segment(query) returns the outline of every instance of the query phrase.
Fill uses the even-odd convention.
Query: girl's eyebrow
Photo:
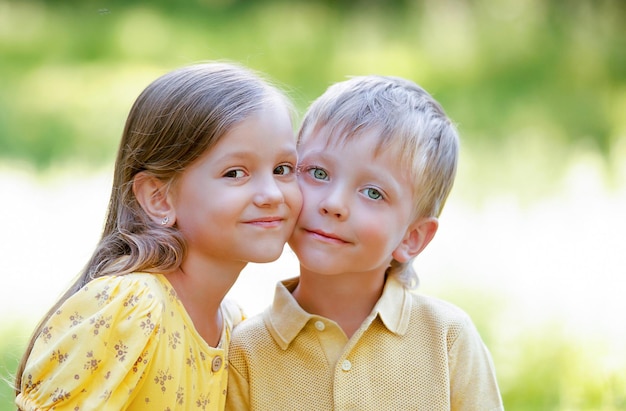
[[[289,148],[285,148],[278,151],[278,155],[281,156],[297,156],[297,150],[295,147],[291,147]]]
[[[229,159],[246,158],[252,156],[256,156],[257,152],[254,150],[247,150],[241,149],[241,150],[229,152],[219,158],[222,159]],[[281,148],[276,151],[277,157],[288,156],[297,156],[297,152],[295,148]]]

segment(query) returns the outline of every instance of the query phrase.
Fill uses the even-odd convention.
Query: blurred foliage
[[[5,318],[5,322],[0,329],[0,411],[14,411],[13,401],[15,397],[15,392],[13,388],[13,383],[15,371],[21,355],[24,350],[27,336],[25,334],[31,331],[25,331],[23,327],[19,326],[17,323],[7,324]]]
[[[208,59],[233,59],[265,72],[289,88],[301,110],[331,83],[355,74],[380,73],[410,77],[428,89],[444,106],[459,126],[467,145],[501,147],[516,139],[554,140],[560,148],[580,145],[597,151],[610,161],[611,148],[626,133],[626,24],[626,3],[620,0],[580,1],[507,0],[379,1],[279,1],[199,0],[186,2],[121,0],[54,1],[0,0],[0,157],[6,160],[21,160],[42,168],[65,161],[101,164],[112,161],[127,110],[138,93],[151,79],[177,66]],[[562,161],[562,153],[552,153]]]
[[[458,125],[464,142],[460,179],[454,191],[470,196],[490,186],[502,194],[511,189],[516,196],[545,194],[575,160],[585,156],[601,163],[608,173],[620,174],[626,155],[626,5],[623,0],[508,0],[292,1],[229,0],[153,1],[123,0],[0,0],[0,161],[44,170],[69,163],[97,167],[112,163],[127,112],[137,95],[150,81],[173,68],[203,60],[225,59],[237,61],[268,74],[287,89],[301,111],[330,84],[351,75],[375,73],[409,77],[423,86],[439,100]],[[522,337],[523,327],[500,323],[492,307],[507,305],[488,296],[456,290],[451,298],[469,311],[493,352],[507,410],[626,410],[626,386],[620,366],[594,364],[593,355],[599,345],[575,339],[551,324]],[[15,326],[0,335],[0,374],[7,377],[26,338],[15,340]],[[0,411],[11,394],[4,384],[0,393]],[[519,360],[505,365],[497,360],[511,357],[513,352]]]
[[[509,296],[498,295],[468,281],[468,285],[453,284],[435,294],[460,306],[470,315],[493,357],[506,411],[555,411],[559,410],[594,411],[609,411],[626,410],[626,358],[620,338],[614,340],[620,346],[613,346],[611,340],[589,334],[580,334],[584,331],[569,329],[558,316],[547,312],[540,318],[532,318],[532,324],[526,324],[528,313],[519,314],[519,301],[515,301]],[[519,322],[512,322],[516,317]]]

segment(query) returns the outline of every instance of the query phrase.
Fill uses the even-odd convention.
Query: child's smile
[[[382,275],[392,259],[392,254],[401,242],[411,222],[412,186],[400,169],[394,150],[382,150],[375,153],[379,136],[371,131],[341,144],[328,144],[326,136],[321,132],[306,137],[299,148],[301,163],[298,179],[303,196],[303,208],[289,243],[299,259],[302,266],[319,273],[338,274],[346,272],[379,271]]]

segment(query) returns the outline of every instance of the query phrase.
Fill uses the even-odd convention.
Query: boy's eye
[[[326,180],[328,179],[328,175],[326,171],[320,168],[314,167],[313,167],[308,170],[308,173],[314,178],[320,180]]]
[[[375,200],[378,200],[383,198],[383,197],[382,193],[378,190],[374,188],[367,188],[362,191],[368,198]]]
[[[240,169],[234,169],[236,170],[231,170],[225,173],[224,176],[224,177],[231,178],[243,178],[245,175],[244,171]]]
[[[294,171],[294,167],[290,165],[284,164],[285,165],[280,165],[274,169],[274,174],[283,175],[288,175],[293,173]]]

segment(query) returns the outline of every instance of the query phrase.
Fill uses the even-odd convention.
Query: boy
[[[299,181],[303,196],[303,208],[289,243],[300,261],[300,277],[278,283],[273,305],[259,315],[242,323],[234,332],[230,353],[230,374],[226,409],[245,410],[503,410],[491,357],[469,317],[457,307],[443,301],[409,292],[418,282],[410,263],[429,244],[438,229],[438,218],[455,178],[458,151],[458,134],[439,104],[425,91],[412,82],[395,77],[367,76],[353,78],[330,87],[308,110],[298,136]]]

